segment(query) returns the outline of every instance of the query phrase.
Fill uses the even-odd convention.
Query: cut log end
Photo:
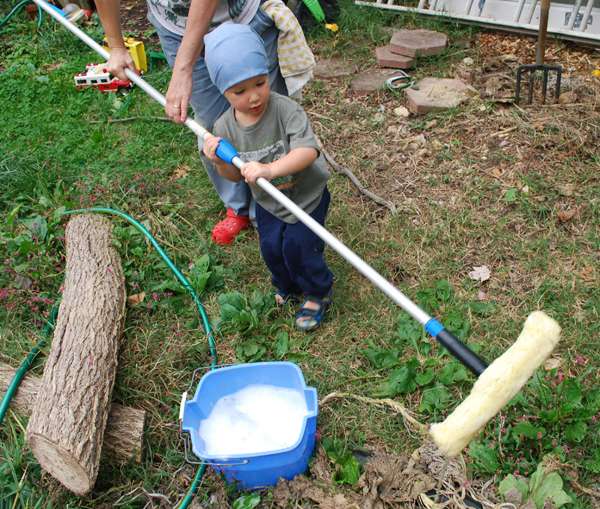
[[[105,463],[111,462],[120,465],[133,461],[139,464],[143,459],[146,419],[146,412],[140,409],[125,407],[113,402],[111,406],[106,426],[102,451],[102,458]],[[41,382],[40,378],[29,373],[25,376],[11,401],[10,406],[16,413],[29,416],[35,404]],[[0,364],[0,396],[4,395],[17,372],[17,369],[4,364]]]
[[[43,464],[45,469],[68,489],[79,495],[83,495],[89,492],[93,486],[92,481],[86,470],[82,467],[77,459],[69,452],[63,448],[42,436],[36,435],[28,435],[27,441],[32,452],[38,461]]]

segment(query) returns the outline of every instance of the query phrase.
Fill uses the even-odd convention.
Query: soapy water
[[[268,452],[286,448],[295,444],[300,437],[303,421],[308,412],[303,392],[271,385],[253,384],[235,393],[219,399],[207,419],[200,421],[199,433],[205,444],[205,453],[212,456],[227,456]]]

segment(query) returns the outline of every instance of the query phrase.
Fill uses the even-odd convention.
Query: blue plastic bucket
[[[220,368],[207,372],[201,379],[193,398],[184,404],[181,429],[191,436],[192,450],[197,457],[209,463],[218,471],[223,473],[228,482],[239,481],[239,489],[256,489],[276,485],[280,477],[290,480],[306,470],[315,445],[316,420],[318,415],[317,389],[307,387],[302,372],[298,366],[291,362],[262,362],[264,363],[241,364]],[[200,420],[207,419],[212,409],[220,398],[235,393],[252,384],[265,384],[303,392],[305,398],[308,414],[304,419],[300,435],[296,443],[288,448],[260,453],[235,455],[230,457],[218,457],[207,454],[205,441],[199,436]]]

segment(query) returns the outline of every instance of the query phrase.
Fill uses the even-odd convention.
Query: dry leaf
[[[566,210],[562,210],[558,213],[558,217],[560,221],[564,223],[572,219],[576,212],[576,208],[571,208],[573,209]]]
[[[562,361],[560,358],[552,357],[553,358],[548,358],[544,363],[544,369],[547,371],[553,371],[551,370],[556,369],[560,368]]]
[[[406,107],[402,106],[399,106],[393,110],[394,114],[399,117],[406,117],[410,116],[410,112],[409,111]]]
[[[66,60],[61,62],[52,64],[45,66],[44,65],[44,70],[49,71],[55,70],[61,67],[68,62]]]
[[[405,142],[410,143],[414,143],[423,145],[426,143],[426,139],[424,135],[420,134],[421,135],[415,135],[406,139]]]
[[[133,307],[143,302],[145,297],[145,292],[142,292],[138,294],[131,295],[127,298],[127,302],[130,307]]]
[[[477,300],[480,301],[485,301],[487,297],[486,293],[484,291],[480,290],[479,291],[477,296]]]
[[[185,169],[190,170],[189,166],[184,165],[180,165],[183,167],[178,168],[174,171],[173,176],[176,179],[184,178],[188,176],[188,171]]]
[[[501,168],[495,167],[491,170],[491,172],[495,177],[499,177],[502,173],[502,170],[500,169]]]
[[[479,267],[473,267],[474,270],[468,274],[471,279],[476,280],[483,282],[490,279],[490,274],[491,276],[490,269],[486,266]]]
[[[529,126],[533,129],[543,130],[544,129],[547,127],[547,123],[546,123],[542,121],[536,121],[529,124]]]
[[[559,185],[558,190],[559,188],[559,193],[564,196],[572,196],[573,194],[574,188],[572,184],[562,184],[564,185]]]

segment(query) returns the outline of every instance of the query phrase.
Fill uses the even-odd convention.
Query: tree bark
[[[124,464],[133,459],[137,464],[143,460],[144,437],[146,417],[146,411],[113,403],[110,408],[105,431],[102,449],[101,461],[107,462],[114,461],[119,465]],[[16,413],[29,416],[35,404],[41,382],[41,378],[27,373],[22,381],[11,402],[11,407]],[[18,369],[4,364],[0,364],[0,393],[4,394]]]
[[[32,452],[42,467],[74,493],[82,495],[90,491],[96,480],[117,365],[117,356],[124,317],[126,299],[122,268],[118,253],[113,244],[112,227],[108,219],[97,215],[83,214],[73,218],[66,227],[66,253],[67,257],[64,288],[53,339],[36,401],[27,428],[26,439]]]

